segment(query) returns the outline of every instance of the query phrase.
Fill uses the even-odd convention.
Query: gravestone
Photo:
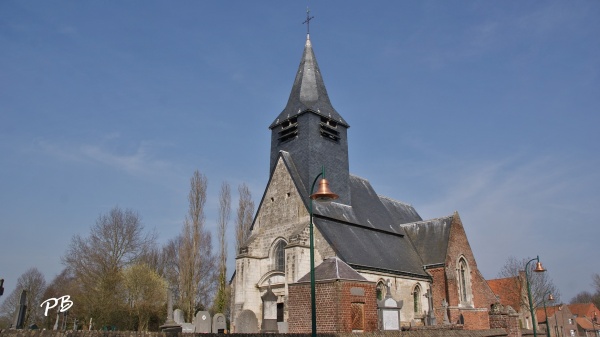
[[[57,310],[56,316],[56,320],[54,326],[53,325],[53,330],[58,330],[60,314],[59,310]]]
[[[378,309],[380,313],[381,321],[381,330],[400,330],[400,310],[403,305],[403,300],[395,301],[392,297],[390,288],[392,283],[388,280],[386,287],[386,297],[382,300],[378,302]]]
[[[225,332],[227,328],[225,315],[221,313],[217,313],[213,318],[212,323],[212,329],[213,333],[225,333]]]
[[[173,297],[172,290],[170,289],[168,290],[168,294],[167,301],[168,299],[167,308],[167,318],[165,322],[165,324],[171,324],[175,323],[173,319],[174,314],[173,313]]]
[[[208,311],[201,311],[197,312],[194,320],[195,330],[196,333],[211,333],[212,326],[212,322],[210,314]]]
[[[443,313],[444,315],[443,320],[443,324],[450,324],[448,314],[448,303],[445,298],[444,300],[443,298],[442,303]]]
[[[271,291],[270,281],[266,293],[261,297],[263,305],[263,312],[262,327],[261,332],[272,333],[278,333],[277,318],[277,296]]]
[[[182,329],[180,325],[174,321],[173,316],[174,318],[173,303],[172,296],[172,292],[169,288],[168,292],[167,313],[167,318],[164,324],[159,327],[160,328],[162,332],[182,332]],[[90,331],[91,329],[91,318],[90,320]]]
[[[181,324],[185,323],[183,310],[179,309],[175,309],[173,313],[173,320],[174,320],[176,324]]]
[[[187,323],[183,322],[185,323],[181,323],[181,332],[184,333],[194,333],[195,331],[195,325],[191,323]]]
[[[288,322],[277,322],[277,324],[278,330],[280,334],[287,334],[289,330],[289,327]]]
[[[20,300],[19,304],[17,308],[16,314],[13,326],[17,329],[23,329],[24,327],[25,313],[26,315],[27,307],[26,303],[27,291],[23,289],[20,296]]]
[[[424,296],[428,299],[428,303],[429,309],[427,313],[426,322],[424,323],[429,326],[436,325],[436,319],[435,314],[433,308],[433,298],[431,290],[431,288],[429,288]]]
[[[256,316],[254,312],[250,310],[242,310],[238,316],[236,320],[235,333],[259,333],[258,326],[258,321]]]

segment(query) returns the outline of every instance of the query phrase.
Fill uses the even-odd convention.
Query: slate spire
[[[347,134],[348,124],[333,107],[328,96],[318,64],[315,57],[308,33],[304,50],[287,104],[283,110],[270,126],[271,132],[271,138],[270,173],[274,172],[275,167],[282,151],[289,154],[298,173],[299,178],[296,182],[303,193],[307,194],[310,190],[313,179],[325,168],[332,191],[339,195],[338,203],[350,205],[349,170]]]
[[[308,33],[303,54],[294,82],[286,107],[269,127],[272,129],[286,120],[302,113],[309,111],[333,120],[340,124],[348,127],[347,123],[333,107],[331,103],[315,56],[312,47],[309,34]]]

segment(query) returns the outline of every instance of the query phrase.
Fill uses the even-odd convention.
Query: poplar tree
[[[219,199],[219,207],[218,230],[220,250],[219,261],[218,288],[213,309],[216,313],[223,313],[227,310],[229,293],[227,287],[227,282],[226,277],[227,271],[226,267],[227,261],[227,252],[226,231],[230,216],[231,210],[231,199],[230,186],[225,181],[221,187]]]
[[[207,179],[203,174],[196,170],[190,180],[190,191],[188,196],[189,206],[188,213],[184,221],[184,226],[179,247],[179,287],[180,305],[185,313],[186,321],[192,322],[196,310],[204,308],[214,289],[214,272],[215,266],[212,254],[211,234],[205,228],[205,218],[204,209],[206,201]]]
[[[250,226],[251,226],[254,214],[254,202],[250,191],[247,185],[244,183],[238,187],[239,197],[239,201],[237,210],[236,225],[236,240],[235,255],[239,254],[239,250],[248,238],[250,235]]]

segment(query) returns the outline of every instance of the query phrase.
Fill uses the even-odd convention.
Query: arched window
[[[376,288],[377,300],[381,301],[382,300],[385,298],[386,294],[386,288],[383,281],[379,281],[377,284]]]
[[[421,289],[420,285],[417,284],[414,289],[413,294],[413,309],[415,314],[421,314],[422,309],[421,308]]]
[[[472,292],[471,291],[470,272],[469,267],[466,260],[462,256],[458,262],[458,283],[460,304],[465,305],[471,305],[471,296]]]
[[[278,241],[273,251],[274,265],[274,269],[280,271],[285,271],[285,253],[284,248],[286,245],[285,241],[281,240],[279,241]]]

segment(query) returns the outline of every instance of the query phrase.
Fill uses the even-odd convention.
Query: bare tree
[[[582,291],[574,296],[570,301],[570,304],[585,303],[589,303],[593,301],[593,299],[594,295],[591,293],[587,291]]]
[[[600,274],[596,273],[597,274],[592,275],[593,285],[597,294],[600,294]]]
[[[168,284],[168,289],[172,292],[174,301],[180,301],[180,262],[179,254],[182,244],[182,235],[177,235],[176,237],[170,240],[162,247],[161,258],[164,262],[163,270],[159,272],[166,280]]]
[[[70,246],[63,258],[63,262],[73,273],[81,290],[77,299],[81,304],[82,314],[86,317],[93,317],[98,324],[113,324],[118,323],[123,327],[130,323],[124,320],[126,309],[122,300],[122,269],[126,266],[136,262],[155,245],[155,235],[151,233],[145,233],[143,225],[137,212],[129,209],[123,210],[119,207],[115,207],[107,213],[99,216],[88,237],[82,237],[77,235],[72,238]]]
[[[548,271],[544,272],[533,272],[534,265],[535,261],[529,264],[529,269],[527,272],[532,295],[532,301],[534,308],[538,307],[543,305],[544,300],[548,306],[548,295],[552,294],[554,298],[553,303],[560,303],[560,292],[551,279]],[[521,289],[521,285],[526,286],[525,271],[526,264],[532,259],[530,258],[525,258],[521,260],[511,256],[507,260],[498,275],[498,277],[504,278],[515,277],[515,291],[520,291],[517,289]],[[522,299],[521,305],[529,309],[528,299],[525,295]]]
[[[252,199],[251,193],[247,185],[244,183],[238,187],[239,196],[239,200],[237,212],[236,223],[236,254],[239,254],[239,250],[247,240],[250,234],[250,227],[252,223],[254,212],[254,202]]]
[[[44,301],[43,296],[46,286],[45,278],[37,268],[30,268],[18,278],[15,289],[11,293],[4,301],[0,307],[0,315],[5,316],[8,322],[12,322],[16,314],[19,303],[22,290],[26,290],[26,310],[24,320],[24,326],[26,327],[35,323],[41,324],[43,320],[43,312],[39,304]]]
[[[230,186],[225,182],[222,183],[219,201],[219,214],[218,221],[219,233],[218,231],[220,249],[218,283],[218,287],[213,310],[218,313],[222,313],[226,311],[228,303],[228,296],[226,276],[227,272],[226,266],[227,262],[227,252],[226,231],[230,216],[231,210],[231,197]]]
[[[593,294],[587,291],[583,291],[579,293],[574,297],[570,301],[571,304],[580,303],[593,303],[596,307],[600,307],[600,274],[592,274],[592,286],[594,287],[595,291]]]
[[[188,197],[189,205],[188,214],[184,221],[184,226],[179,249],[179,286],[180,304],[186,315],[187,320],[191,322],[197,308],[205,307],[214,289],[214,283],[215,265],[212,252],[211,234],[204,228],[205,222],[204,208],[206,201],[207,178],[196,169],[190,181],[190,191]]]
[[[136,261],[155,245],[155,235],[151,233],[144,233],[144,227],[137,212],[129,209],[123,210],[117,206],[112,209],[106,214],[100,215],[95,224],[91,229],[89,237],[74,236],[67,252],[63,259],[63,263],[72,269],[77,275],[86,279],[95,278],[118,271],[123,267]]]
[[[81,297],[80,294],[81,289],[71,270],[69,268],[65,268],[52,280],[46,288],[43,297],[44,299],[59,298],[66,295],[70,295],[70,300],[74,300]],[[60,304],[48,311],[48,316],[44,318],[43,326],[47,329],[52,329],[56,321],[57,314],[60,314]],[[81,315],[81,309],[79,305],[70,308],[68,312],[71,319],[76,319],[81,322],[85,322],[85,316]]]

